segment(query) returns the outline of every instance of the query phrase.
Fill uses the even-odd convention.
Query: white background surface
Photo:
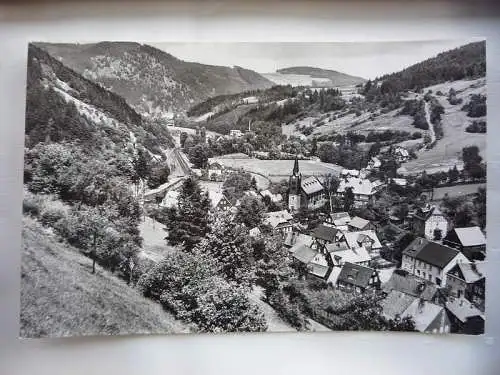
[[[23,374],[248,374],[344,374],[499,374],[500,304],[498,300],[499,233],[498,159],[500,154],[499,136],[500,24],[497,9],[474,2],[467,6],[449,2],[336,3],[332,4],[303,2],[285,6],[268,1],[254,1],[249,4],[236,6],[224,2],[180,5],[140,4],[61,4],[32,7],[0,7],[0,329],[0,375]],[[67,42],[109,40],[164,41],[359,41],[467,38],[472,36],[487,37],[488,81],[488,227],[487,335],[480,337],[454,336],[433,336],[421,334],[345,333],[170,336],[107,337],[42,340],[18,340],[20,228],[21,211],[25,88],[27,41],[36,40]]]

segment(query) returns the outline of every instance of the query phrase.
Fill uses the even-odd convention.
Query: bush
[[[486,133],[487,131],[486,126],[486,122],[484,121],[473,121],[473,123],[468,126],[467,127],[465,131],[471,133]]]
[[[67,215],[68,209],[62,202],[58,201],[53,201],[47,204],[47,202],[41,210],[39,215],[41,223],[44,225],[52,227],[60,220],[64,218]]]
[[[278,312],[279,316],[295,328],[299,330],[305,330],[307,327],[307,321],[302,313],[298,304],[291,302],[288,296],[281,289],[272,293],[268,299],[268,303]]]

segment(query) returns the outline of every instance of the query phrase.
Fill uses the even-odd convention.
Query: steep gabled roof
[[[480,268],[477,263],[470,263],[460,262],[455,265],[448,273],[453,273],[457,268],[460,272],[460,278],[464,280],[467,284],[474,283],[486,277]]]
[[[416,259],[435,266],[442,269],[454,259],[459,253],[457,250],[440,244],[435,242],[430,242],[421,249],[416,256]]]
[[[468,318],[476,316],[482,316],[482,312],[478,309],[470,302],[466,299],[462,297],[463,298],[453,298],[446,302],[446,308],[456,317],[464,324]]]
[[[402,318],[405,316],[401,316],[407,308],[412,304],[416,297],[407,294],[396,290],[392,290],[381,302],[381,306],[383,310],[382,314],[389,319],[394,319],[398,315]]]
[[[375,187],[371,181],[367,179],[363,179],[356,177],[351,177],[346,179],[342,178],[341,179],[336,193],[344,193],[348,187],[352,188],[353,193],[357,195],[372,195],[376,192]]]
[[[317,178],[313,176],[311,176],[302,180],[301,185],[301,187],[305,194],[309,195],[320,191],[324,190],[323,186]]]
[[[326,245],[327,249],[332,260],[333,264],[339,264],[340,262],[344,263],[348,262],[350,263],[357,264],[369,262],[371,258],[366,249],[362,247],[355,249],[346,249],[333,251],[329,251],[329,246],[331,245]]]
[[[383,285],[382,289],[387,293],[389,293],[394,290],[403,293],[416,297],[422,298],[425,300],[433,300],[438,288],[435,284],[424,280],[410,274],[403,275],[393,272],[391,276],[387,282]]]
[[[370,222],[370,221],[360,217],[356,216],[352,218],[348,223],[349,226],[359,229],[362,229],[366,227]]]
[[[337,282],[342,282],[365,288],[368,286],[372,275],[375,271],[374,269],[367,267],[347,262],[343,266],[341,271],[338,277]]]
[[[368,239],[372,241],[372,249],[378,249],[382,248],[382,246],[375,231],[371,230],[363,230],[365,231],[350,232],[344,233],[345,239],[347,243],[350,248],[357,248],[361,246],[360,244]]]
[[[462,245],[466,247],[471,246],[480,246],[486,244],[486,239],[484,235],[478,226],[473,227],[459,228],[453,228],[458,238]]]
[[[317,227],[316,227],[312,234],[313,237],[319,239],[332,242],[336,239],[336,236],[339,231],[338,229],[333,227],[322,224],[321,224]]]
[[[291,251],[292,253],[292,257],[301,262],[301,263],[308,264],[313,260],[318,253],[317,251],[303,244],[299,244],[296,248],[292,247]],[[292,251],[293,248],[293,253]]]
[[[416,299],[409,305],[409,307],[400,315],[404,317],[409,315],[414,319],[416,331],[417,330],[421,332],[425,331],[444,309],[440,306],[424,300]]]
[[[283,224],[289,224],[293,218],[291,214],[287,211],[285,210],[281,210],[283,211],[278,211],[266,213],[265,215],[264,224],[270,225],[272,228],[276,228],[278,225]]]

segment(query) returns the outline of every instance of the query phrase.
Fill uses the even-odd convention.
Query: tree
[[[479,154],[479,148],[476,146],[467,146],[469,147],[464,147],[462,150],[462,158],[464,165],[464,170],[468,172],[469,174],[479,167],[480,164],[482,160],[482,158]]]
[[[150,297],[162,303],[164,307],[171,311],[179,318],[196,324],[202,332],[226,332],[263,331],[267,328],[264,317],[258,308],[250,303],[246,289],[228,282],[218,275],[215,260],[205,254],[197,252],[186,253],[182,251],[167,254],[164,259],[149,269],[139,278],[138,287],[146,297]]]
[[[261,200],[256,197],[248,196],[244,196],[241,200],[237,210],[236,217],[236,222],[241,222],[249,228],[253,228],[261,225],[263,220],[265,207]]]
[[[201,169],[207,167],[208,163],[208,159],[210,155],[208,146],[205,144],[199,143],[194,146],[189,148],[188,155],[190,162],[197,168]]]
[[[170,169],[167,163],[163,162],[152,167],[151,173],[149,178],[148,181],[148,188],[153,189],[167,182],[168,182],[168,178],[170,174]]]
[[[139,147],[136,152],[133,160],[133,164],[135,173],[135,177],[136,181],[141,180],[145,180],[149,175],[151,171],[151,157],[147,151],[143,147]]]
[[[448,178],[451,183],[453,183],[457,181],[460,175],[459,171],[458,170],[456,164],[453,168],[448,171]]]
[[[209,231],[209,226],[210,220],[209,216],[210,204],[208,193],[202,193],[198,184],[193,178],[188,178],[183,183],[178,200],[177,208],[169,211],[166,226],[168,233],[167,241],[172,245],[181,245],[188,251],[201,241]]]
[[[440,241],[442,238],[442,230],[438,228],[436,228],[433,232],[433,240],[436,241]]]
[[[289,279],[292,273],[291,265],[287,250],[284,247],[280,238],[274,237],[256,240],[252,245],[253,249],[253,255],[256,261],[256,282],[264,288],[264,294],[267,300],[274,293],[279,291]]]
[[[215,260],[217,264],[216,268],[219,275],[223,276],[226,280],[243,285],[249,285],[254,277],[255,267],[255,263],[249,237],[247,233],[247,229],[241,225],[235,225],[231,217],[226,214],[215,219],[210,231],[207,235],[197,246],[195,251],[206,254]]]
[[[181,148],[184,148],[185,147],[185,143],[188,137],[188,136],[187,132],[184,132],[184,131],[180,133],[180,144]]]
[[[354,203],[354,194],[352,188],[353,187],[348,187],[345,189],[344,198],[344,211],[349,212],[352,207]]]
[[[228,175],[223,185],[223,190],[226,195],[230,200],[234,201],[241,198],[246,191],[252,190],[252,175],[247,172],[233,172]]]

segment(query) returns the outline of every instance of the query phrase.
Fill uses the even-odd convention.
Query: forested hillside
[[[182,111],[192,104],[200,102],[214,95],[229,94],[273,86],[271,82],[256,72],[239,67],[213,66],[183,61],[159,49],[138,43],[120,42],[102,42],[95,44],[51,44],[43,43],[37,44],[42,48],[76,71],[121,96],[141,114],[154,117],[161,117],[167,112]]]
[[[370,81],[365,85],[364,92],[368,100],[388,94],[400,93],[404,91],[419,91],[425,87],[434,85],[448,81],[454,81],[464,79],[477,79],[486,75],[486,41],[471,43],[455,49],[441,53],[434,57],[413,65],[402,71],[382,76],[373,82]]]
[[[161,149],[171,145],[171,137],[165,127],[150,120],[146,120],[127,104],[124,99],[83,77],[52,57],[48,53],[30,43],[28,54],[27,97],[26,114],[26,147],[30,148],[40,142],[49,141],[53,142],[72,141],[89,147],[88,151],[95,150],[112,149],[116,146],[123,147],[129,143],[136,143],[143,146],[154,154],[162,155]]]

